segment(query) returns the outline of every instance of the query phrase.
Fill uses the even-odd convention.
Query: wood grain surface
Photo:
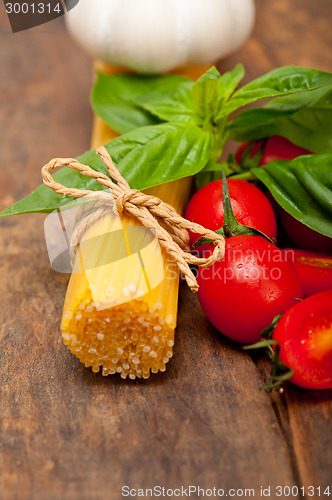
[[[271,487],[271,498],[277,498],[274,486],[330,486],[332,491],[332,391],[313,392],[299,389],[289,383],[283,395],[265,393],[258,390],[269,368],[268,362],[257,355],[251,357],[217,332],[206,319],[195,296],[182,283],[180,293],[179,318],[174,356],[165,373],[153,376],[147,381],[124,381],[117,377],[105,378],[86,369],[73,357],[62,343],[59,326],[68,276],[55,273],[50,267],[43,237],[43,216],[28,215],[0,220],[0,337],[1,341],[0,358],[0,500],[120,500],[122,485],[137,489],[158,485],[168,488],[193,485],[209,488],[255,489],[255,497],[260,497],[260,486]],[[61,19],[27,32],[11,34],[1,1],[0,8],[0,148],[0,210],[25,195],[40,183],[40,167],[53,156],[75,156],[88,149],[93,119],[88,100],[92,80],[91,61],[68,37]],[[257,21],[254,34],[242,49],[219,64],[220,71],[230,69],[240,60],[246,65],[247,80],[281,65],[296,64],[332,71],[332,8],[330,0],[257,0]],[[320,498],[299,492],[294,498]]]

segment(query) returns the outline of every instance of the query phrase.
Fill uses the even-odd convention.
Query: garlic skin
[[[241,46],[251,33],[255,18],[254,0],[80,0],[78,4],[66,14],[67,29],[83,48],[94,58],[113,64],[127,67],[137,72],[146,74],[165,73],[185,65],[208,65],[234,52]]]

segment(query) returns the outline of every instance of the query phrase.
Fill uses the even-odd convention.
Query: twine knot
[[[224,257],[225,249],[225,241],[222,236],[198,224],[189,221],[179,215],[175,209],[155,196],[148,195],[138,190],[131,188],[115,166],[105,147],[101,147],[96,150],[107,169],[110,177],[89,167],[71,158],[57,158],[44,165],[41,172],[44,184],[58,194],[76,198],[96,200],[114,204],[118,213],[124,212],[135,218],[144,226],[154,230],[162,247],[174,258],[188,285],[194,293],[198,291],[198,283],[189,266],[194,265],[201,267],[208,267]],[[94,191],[67,187],[53,180],[51,173],[55,168],[65,166],[78,171],[83,175],[94,179],[111,192],[102,190]],[[188,230],[198,234],[212,241],[215,246],[212,254],[205,258],[196,257],[189,252],[189,237]],[[83,233],[91,222],[101,216],[97,209],[94,217],[89,214],[89,220],[83,220],[75,235],[74,243],[78,244]]]
[[[126,191],[125,191],[116,198],[115,201],[116,208],[119,214],[120,214],[124,211],[126,204],[130,201],[136,197],[134,196],[140,193],[138,190],[134,189],[130,189]]]

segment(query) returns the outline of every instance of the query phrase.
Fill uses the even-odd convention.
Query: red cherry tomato
[[[281,223],[287,235],[294,245],[307,250],[311,250],[328,253],[332,253],[332,239],[313,230],[290,215],[290,214],[283,210],[281,217]]]
[[[299,386],[309,389],[332,389],[332,289],[309,297],[295,305],[283,315],[273,334],[273,339],[279,343],[280,349],[280,359],[288,366],[294,370],[294,374],[290,381]]]
[[[291,160],[301,155],[312,154],[311,152],[294,144],[287,139],[281,136],[271,136],[266,141],[261,160],[259,165],[264,165],[276,160]],[[243,155],[246,150],[253,143],[242,143],[239,147],[235,154],[235,158],[238,164],[241,164]],[[259,150],[264,145],[264,141],[258,141],[253,147],[250,156],[251,159]]]
[[[266,143],[260,165],[264,165],[273,161],[278,160],[291,160],[299,156],[310,154],[312,154],[311,152],[303,148],[299,147],[295,145],[287,139],[283,137],[279,136],[271,136],[266,142]]]
[[[276,239],[277,229],[276,218],[271,205],[267,198],[257,187],[250,183],[242,180],[236,180],[228,179],[228,185],[232,207],[235,217],[239,223],[259,230],[268,236],[272,239]],[[222,192],[222,180],[217,180],[208,184],[195,193],[188,205],[184,216],[191,221],[200,224],[208,229],[215,230],[221,228],[224,222],[224,210]],[[190,232],[190,240],[191,246],[200,236]],[[201,255],[209,246],[205,245],[198,248]]]
[[[226,250],[224,258],[208,268],[199,268],[197,277],[199,286],[198,296],[202,307],[209,320],[220,332],[237,341],[250,344],[260,340],[260,333],[262,329],[270,324],[276,315],[284,312],[296,302],[296,298],[303,298],[302,286],[294,268],[278,248],[260,236],[241,236],[230,237],[226,241]],[[205,255],[209,255],[213,250],[208,250]]]
[[[302,283],[304,296],[306,297],[328,290],[332,290],[332,256],[325,254],[307,251],[305,250],[299,250],[288,248],[283,250],[282,250],[285,255],[293,264],[297,272]]]

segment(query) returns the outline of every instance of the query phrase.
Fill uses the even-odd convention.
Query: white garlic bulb
[[[76,6],[66,14],[67,26],[73,36],[91,56],[109,63],[128,67],[140,73],[164,73],[185,65],[203,65],[213,63],[237,50],[248,37],[253,27],[255,15],[254,0],[80,0]]]

